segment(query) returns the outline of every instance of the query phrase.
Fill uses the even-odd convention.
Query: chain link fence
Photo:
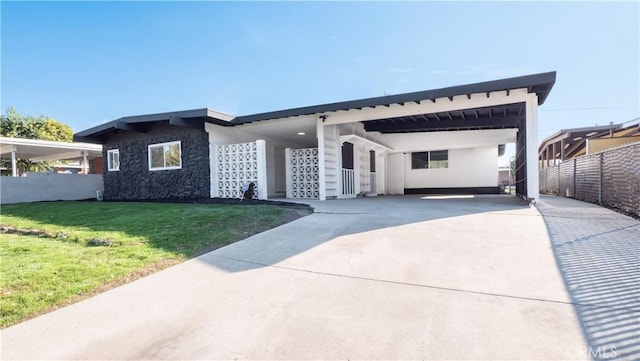
[[[540,193],[558,195],[598,204],[640,217],[640,142],[638,142],[597,153],[579,157],[565,161],[555,166],[540,170]]]

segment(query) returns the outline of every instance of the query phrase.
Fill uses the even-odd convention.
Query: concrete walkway
[[[543,217],[548,228],[555,255],[587,340],[593,358],[599,360],[640,360],[640,221],[592,204],[565,198],[552,196],[543,196],[538,204],[538,208]]]
[[[537,210],[508,195],[445,199],[387,196],[375,198],[313,202],[316,213],[84,301],[1,331],[3,358],[8,359],[544,359],[589,359],[582,331],[554,258],[545,224]]]

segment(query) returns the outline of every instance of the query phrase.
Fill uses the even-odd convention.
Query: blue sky
[[[640,11],[638,2],[532,2],[526,3],[504,2],[257,2],[15,2],[1,1],[1,104],[3,113],[9,105],[26,114],[51,116],[78,131],[123,116],[207,107],[231,114],[240,115],[317,104],[437,88],[557,70],[556,85],[539,113],[539,139],[544,138],[560,129],[623,122],[640,116]]]

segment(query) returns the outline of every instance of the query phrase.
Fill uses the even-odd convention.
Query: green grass
[[[92,202],[50,202],[2,206],[0,225],[26,229],[37,229],[54,235],[59,232],[66,233],[64,237],[47,238],[28,235],[2,234],[0,238],[0,260],[2,269],[0,281],[0,328],[8,326],[158,270],[292,220],[309,212],[303,209],[268,205],[226,205]],[[87,241],[93,238],[113,241],[111,246],[88,246]]]

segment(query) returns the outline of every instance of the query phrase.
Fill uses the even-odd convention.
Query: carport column
[[[319,116],[317,119],[317,125],[316,129],[318,149],[318,168],[319,196],[319,200],[326,200],[326,189],[325,148],[324,123],[323,116]]]
[[[256,140],[257,160],[257,164],[258,172],[257,176],[258,184],[258,198],[264,200],[268,199],[267,174],[266,151],[266,142],[263,140]]]
[[[293,198],[292,185],[292,178],[291,157],[292,149],[290,148],[286,148],[285,151],[285,166],[286,188],[286,197],[289,198]]]
[[[536,93],[529,93],[526,97],[526,159],[527,167],[526,171],[527,193],[527,197],[537,200],[539,199],[539,168],[538,163],[537,116],[538,98]]]
[[[17,147],[13,145],[11,153],[12,174],[13,177],[17,177],[18,176],[17,167],[17,161],[16,157]]]
[[[89,171],[88,156],[88,151],[83,151],[83,171],[84,175],[87,175]]]

